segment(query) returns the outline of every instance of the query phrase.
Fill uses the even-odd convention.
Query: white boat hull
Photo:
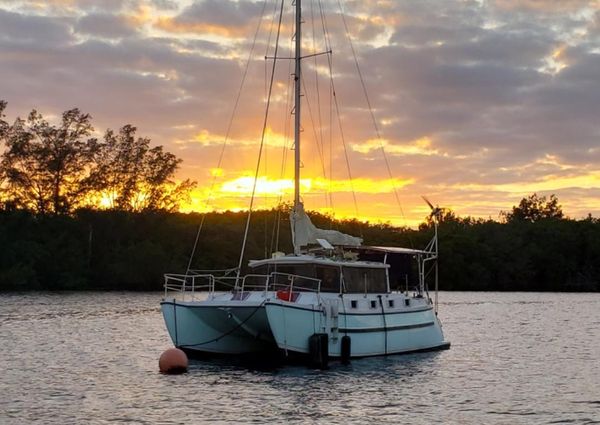
[[[300,305],[280,300],[273,300],[265,304],[266,313],[273,336],[279,348],[285,351],[305,354],[309,354],[309,338],[316,333],[328,334],[328,353],[330,357],[342,357],[342,336],[349,336],[351,341],[350,358],[414,352],[448,348],[450,344],[444,339],[440,324],[430,304],[381,313],[349,312],[339,312],[336,317],[327,306],[323,307],[307,305]]]
[[[297,301],[280,300],[274,293],[255,292],[244,301],[227,299],[227,295],[200,301],[177,301],[173,299],[162,300],[161,307],[166,326],[175,346],[191,352],[202,352],[220,354],[248,354],[281,350],[285,353],[309,354],[309,338],[315,334],[328,334],[328,355],[333,358],[342,357],[342,336],[349,336],[351,343],[349,357],[353,358],[413,352],[448,348],[450,344],[444,339],[440,323],[430,303],[424,298],[410,299],[408,307],[403,303],[408,299],[401,295],[372,295],[367,299],[360,295],[347,295],[342,299],[336,294],[302,294]],[[363,308],[349,309],[354,299]],[[389,308],[386,303],[393,298],[396,308]]]
[[[191,352],[202,352],[220,354],[239,354],[254,353],[276,349],[269,327],[263,302],[217,301],[211,300],[183,302],[172,299],[161,302],[161,308],[168,332],[175,346]]]

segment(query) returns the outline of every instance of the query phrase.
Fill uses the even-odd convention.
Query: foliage
[[[535,222],[544,219],[559,219],[563,218],[562,206],[558,204],[558,198],[553,194],[549,196],[551,197],[547,200],[545,196],[538,196],[535,192],[534,194],[521,200],[518,206],[514,206],[511,212],[503,212],[502,215],[508,221],[526,221]]]
[[[50,124],[34,109],[25,120],[18,118],[11,127],[4,123],[1,136],[5,140],[6,149],[2,156],[1,166],[6,182],[6,195],[13,205],[32,210],[40,214],[51,213],[60,214],[67,213],[83,203],[87,194],[92,188],[90,184],[90,164],[98,151],[97,139],[87,137],[93,132],[89,114],[83,114],[76,108],[63,113],[61,124],[56,126]]]
[[[0,138],[6,146],[0,161],[0,196],[6,205],[13,208],[29,210],[38,214],[72,214],[77,208],[96,205],[108,199],[110,208],[127,211],[176,211],[180,204],[189,198],[189,192],[196,184],[188,179],[178,184],[172,180],[181,162],[174,154],[165,151],[162,146],[150,147],[150,139],[135,136],[136,128],[127,124],[115,134],[111,129],[106,132],[103,141],[90,137],[93,131],[90,115],[74,109],[63,112],[60,125],[54,125],[45,120],[41,114],[33,110],[25,121],[18,117],[11,126],[4,119],[5,102],[0,100]]]
[[[78,210],[73,216],[38,216],[25,211],[0,211],[0,290],[58,289],[161,290],[163,272],[185,272],[201,215],[151,211],[143,212],[87,210]],[[448,290],[600,291],[600,221],[590,217],[583,220],[559,219],[555,220],[498,222],[490,220],[454,219],[440,223],[440,288]],[[192,268],[217,269],[237,266],[246,217],[244,211],[206,214]],[[424,226],[417,230],[393,227],[388,224],[370,224],[353,220],[339,221],[325,215],[311,213],[312,221],[322,227],[328,227],[363,236],[366,244],[422,248],[433,236],[433,227]],[[244,265],[249,259],[264,258],[276,250],[291,252],[291,245],[288,216],[285,209],[253,212]],[[279,222],[280,241],[276,243],[276,229]]]
[[[178,184],[171,180],[174,174],[182,160],[171,153],[164,151],[162,146],[150,147],[150,139],[135,136],[136,128],[130,125],[125,125],[116,134],[111,130],[107,131],[96,162],[97,169],[94,174],[97,189],[100,196],[104,196],[109,200],[111,208],[128,211],[163,210],[172,211],[177,209],[181,201],[185,200],[195,183],[188,179]]]
[[[106,289],[161,290],[163,272],[185,272],[199,222],[203,222],[202,233],[191,266],[198,269],[219,269],[237,266],[246,220],[246,212],[211,213],[206,215],[173,213],[195,183],[187,180],[177,185],[172,179],[181,161],[161,147],[151,147],[149,138],[136,137],[136,128],[130,125],[123,126],[118,133],[108,130],[101,141],[92,138],[91,116],[74,109],[65,112],[59,125],[51,125],[35,110],[26,120],[18,119],[10,126],[4,119],[5,102],[0,101],[0,138],[6,145],[0,164],[0,196],[10,200],[0,212],[0,290],[65,289]],[[439,224],[441,289],[457,290],[596,291],[600,291],[600,221],[590,215],[585,220],[572,220],[564,217],[557,198],[532,194],[502,216],[505,222],[459,217],[451,210],[441,209]],[[356,220],[336,220],[328,215],[310,213],[315,225],[363,237],[366,245],[424,247],[433,235],[434,227],[430,216],[417,230],[395,227],[387,223],[373,224]],[[275,251],[290,252],[289,205],[277,209],[253,212],[244,265],[249,259],[269,257]],[[111,210],[81,209],[93,196],[109,198]]]

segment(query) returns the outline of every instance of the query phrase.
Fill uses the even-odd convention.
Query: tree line
[[[0,209],[0,290],[63,290],[86,289],[121,290],[161,290],[164,272],[185,272],[201,216],[197,213],[184,214],[157,210],[140,212],[113,210],[78,209],[71,215],[42,215],[20,209]],[[600,291],[600,221],[591,217],[578,221],[558,216],[561,209],[536,208],[526,198],[524,208],[515,206],[503,222],[459,217],[446,210],[439,227],[440,247],[440,288],[447,290],[560,291]],[[246,219],[246,212],[214,212],[206,215],[191,267],[201,269],[218,269],[236,267]],[[433,234],[432,222],[425,222],[417,229],[395,227],[389,224],[372,224],[355,220],[335,220],[325,214],[309,213],[319,227],[331,227],[346,233],[363,236],[366,244],[423,248]],[[263,258],[275,250],[291,252],[288,212],[284,208],[253,212],[245,260]],[[280,223],[280,241],[274,241],[274,229]]]
[[[6,101],[0,101],[0,139],[3,143],[4,150],[0,158],[0,198],[5,208],[24,209],[39,214],[71,214],[79,208],[103,206],[110,209],[125,211],[177,210],[182,201],[186,200],[195,184],[190,179],[177,183],[172,179],[182,161],[161,146],[150,147],[150,139],[136,136],[136,127],[128,124],[115,131],[108,129],[101,138],[95,137],[90,115],[75,108],[64,112],[58,124],[49,123],[37,110],[32,110],[25,119],[19,117],[11,124],[5,120]]]
[[[96,137],[89,114],[73,109],[64,112],[58,125],[50,123],[35,109],[25,119],[17,118],[12,124],[5,121],[6,102],[0,101],[0,141],[5,146],[0,158],[0,290],[71,290],[75,289],[144,290],[161,290],[163,272],[185,272],[199,223],[204,220],[203,229],[192,264],[193,269],[214,269],[236,267],[246,219],[246,212],[215,212],[202,216],[196,213],[184,214],[177,212],[180,204],[187,199],[195,181],[175,182],[173,178],[182,160],[159,146],[152,147],[150,139],[137,136],[135,127],[128,124],[115,131],[108,129],[100,138]],[[565,218],[557,197],[533,194],[502,214],[499,221],[460,217],[450,210],[442,210],[440,226],[440,288],[450,290],[600,291],[600,221],[590,216],[581,220]],[[328,215],[309,213],[317,226],[363,237],[365,244],[423,248],[433,235],[433,224],[430,216],[416,229],[350,220],[336,220]],[[287,206],[253,212],[245,260],[265,257],[276,251],[291,252]]]

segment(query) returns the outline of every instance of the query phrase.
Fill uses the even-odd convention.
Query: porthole
[[[357,308],[357,300],[351,300],[351,308]]]
[[[371,300],[370,303],[371,308],[375,308],[377,307],[377,303],[376,300]]]
[[[410,300],[411,299],[407,298],[405,300],[405,306],[410,306]]]
[[[394,308],[394,301],[395,300],[391,299],[389,300],[388,301],[388,305],[390,308]]]

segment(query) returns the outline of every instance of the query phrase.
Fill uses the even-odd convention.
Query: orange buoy
[[[162,353],[159,359],[159,369],[161,373],[170,374],[178,374],[183,373],[187,371],[188,363],[188,359],[185,353],[181,350],[177,348],[170,348]]]

